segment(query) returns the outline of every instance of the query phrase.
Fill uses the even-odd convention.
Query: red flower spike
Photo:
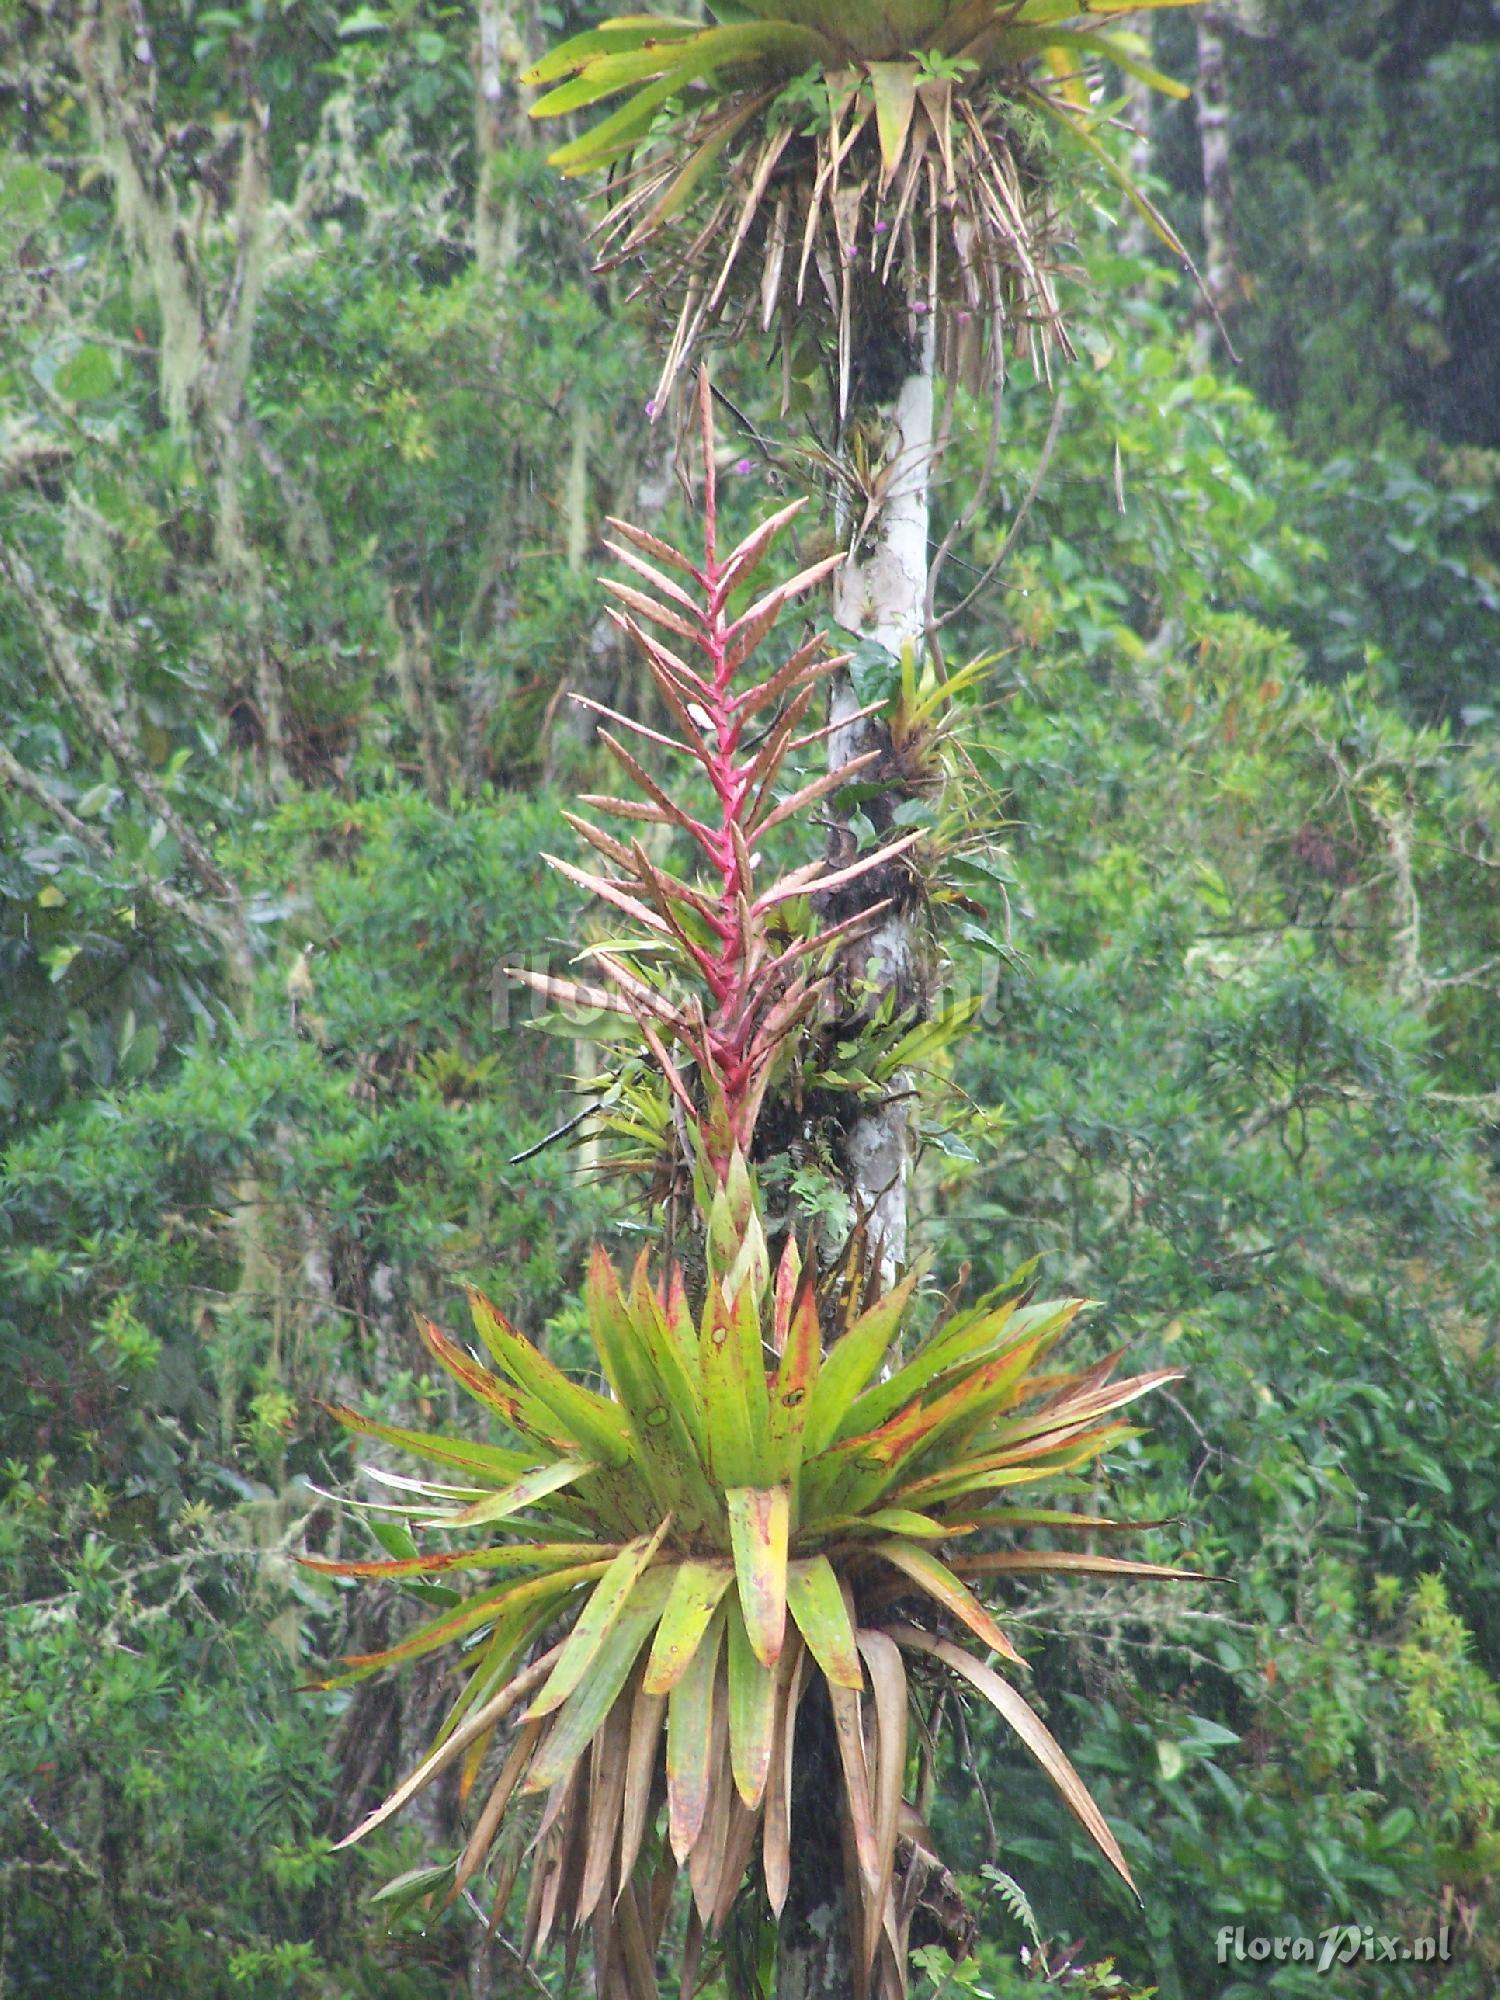
[[[768,915],[787,901],[854,879],[903,851],[915,834],[830,875],[821,861],[757,883],[765,836],[865,769],[868,757],[808,780],[777,804],[773,790],[789,755],[823,739],[827,729],[803,727],[820,685],[843,661],[818,638],[801,645],[770,674],[752,680],[745,669],[781,614],[831,573],[839,558],[811,565],[731,619],[729,600],[751,578],[804,503],[789,505],[763,521],[720,561],[711,395],[706,372],[699,379],[699,412],[704,468],[702,566],[647,531],[613,520],[610,550],[633,577],[604,584],[618,606],[611,615],[642,655],[678,733],[646,727],[586,696],[579,703],[605,721],[598,737],[642,797],[589,796],[581,803],[613,817],[673,826],[691,840],[701,872],[691,881],[657,864],[638,841],[616,840],[583,819],[569,821],[613,872],[591,872],[557,860],[560,871],[642,926],[653,942],[652,965],[670,976],[648,986],[625,957],[602,951],[592,954],[695,1131],[707,1168],[721,1187],[750,1152],[759,1110],[780,1049],[817,998],[816,959],[838,938],[856,935],[865,918],[849,920],[804,939],[771,938]],[[706,819],[688,812],[620,739],[615,729],[688,759],[702,769],[716,802]],[[757,745],[747,752],[742,738],[754,717]]]

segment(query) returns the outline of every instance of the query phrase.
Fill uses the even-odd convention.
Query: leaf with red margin
[[[586,1750],[620,1694],[642,1648],[660,1616],[667,1595],[668,1577],[664,1570],[644,1575],[593,1657],[590,1671],[564,1703],[526,1779],[527,1792],[548,1790],[568,1774]]]
[[[821,1331],[814,1288],[811,1282],[805,1284],[790,1314],[785,1343],[770,1394],[767,1428],[767,1471],[775,1480],[795,1480],[801,1461],[810,1400],[822,1366]]]
[[[622,1548],[600,1579],[570,1633],[553,1673],[529,1709],[528,1718],[546,1715],[561,1706],[588,1673],[603,1650],[614,1627],[619,1622],[670,1527],[670,1514],[652,1534],[639,1536]]]
[[[624,1464],[631,1455],[627,1426],[621,1410],[572,1381],[514,1327],[483,1294],[471,1289],[468,1296],[477,1332],[495,1360],[513,1381],[547,1407],[569,1435],[591,1455],[610,1465]]]
[[[897,1644],[907,1651],[917,1650],[939,1660],[983,1695],[1017,1734],[1062,1795],[1064,1801],[1139,1902],[1141,1898],[1114,1835],[1059,1744],[1017,1690],[994,1671],[951,1642],[902,1624],[886,1628]]]
[[[341,1425],[359,1435],[376,1438],[438,1464],[448,1465],[470,1473],[479,1484],[506,1486],[535,1462],[527,1454],[471,1441],[392,1426],[365,1417],[343,1406],[325,1403],[319,1405]]]
[[[557,1445],[565,1442],[558,1436],[556,1421],[542,1405],[492,1374],[425,1316],[417,1314],[417,1325],[423,1344],[438,1363],[469,1395],[513,1426]]]
[[[957,1618],[989,1647],[1014,1664],[1024,1666],[1025,1662],[990,1614],[963,1582],[928,1550],[899,1539],[876,1545],[872,1553],[878,1554],[908,1577],[941,1606]]]

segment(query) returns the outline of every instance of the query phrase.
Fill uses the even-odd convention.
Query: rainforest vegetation
[[[733,1264],[792,1354],[797,1263],[860,1237],[860,1184],[826,1146],[772,1147],[747,1083],[670,1095],[656,1050],[619,1055],[620,1011],[576,1006],[580,946],[611,947],[632,919],[589,898],[582,809],[627,790],[596,707],[672,737],[709,727],[608,610],[625,521],[668,552],[705,548],[704,359],[721,552],[795,501],[755,588],[793,582],[759,672],[797,699],[801,640],[827,627],[853,693],[905,755],[899,793],[851,784],[788,818],[774,864],[920,857],[930,1023],[889,1002],[801,1063],[818,1105],[910,1077],[906,1206],[918,1316],[1089,1299],[1047,1365],[1156,1383],[1067,1486],[1081,1513],[1138,1524],[1086,1546],[1214,1581],[1038,1570],[985,1593],[1025,1665],[1013,1675],[1118,1841],[1118,1863],[907,1597],[901,1666],[861,1627],[871,1675],[952,1670],[907,1745],[945,1887],[908,1933],[912,2000],[1063,1989],[1140,2000],[1485,1999],[1500,1979],[1500,36],[1488,0],[1226,0],[1135,15],[1126,64],[1090,52],[1095,149],[1031,116],[1021,139],[1068,193],[1045,273],[1075,352],[1010,342],[1002,386],[959,330],[942,351],[931,531],[942,673],[873,642],[826,580],[876,488],[855,360],[754,310],[709,327],[659,400],[676,309],[627,261],[599,271],[586,188],[546,159],[593,116],[539,125],[532,65],[608,11],[571,1],[9,0],[0,21],[0,1988],[4,2000],[429,2000],[574,1990],[609,1926],[523,1954],[532,1798],[449,1894],[476,1814],[457,1768],[341,1849],[423,1757],[462,1683],[447,1652],[349,1682],[339,1662],[400,1646],[453,1595],[428,1575],[349,1576],[341,1563],[411,1560],[406,1518],[345,1505],[421,1468],[340,1422],[494,1443],[448,1366],[473,1287],[491,1355],[533,1380],[509,1323],[594,1387],[610,1285],[698,1203],[708,1275]],[[774,1944],[755,1888],[706,1942],[704,1992],[769,1995]],[[721,1606],[732,1706],[778,1654],[743,1573]],[[710,1078],[735,960],[694,953],[674,937],[714,1003],[667,1024]],[[1351,1924],[1373,1944],[1329,1970],[1247,1949]],[[768,1063],[787,1037],[787,934],[763,922]],[[725,804],[710,919],[753,928]],[[696,1942],[677,1904],[657,1945],[664,1993]],[[839,1712],[838,1646],[792,1602]],[[1441,1939],[1440,1959],[1379,1961],[1375,1941]],[[746,1693],[731,1722],[739,1799],[750,1790]],[[658,850],[618,848],[649,907]],[[966,78],[929,53],[924,107]],[[1141,186],[1180,256],[1120,188]]]

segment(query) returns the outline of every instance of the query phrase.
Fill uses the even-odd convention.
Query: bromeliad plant
[[[862,295],[893,286],[904,313],[929,314],[946,330],[940,362],[948,373],[973,348],[1003,375],[1007,326],[1068,349],[1048,266],[1058,213],[1044,151],[1052,136],[1092,154],[1179,257],[1183,246],[1098,136],[1101,110],[1086,69],[1103,61],[1177,98],[1187,90],[1143,61],[1140,38],[1107,23],[1148,8],[1197,4],[1197,0],[812,0],[710,0],[714,25],[653,13],[620,17],[562,43],[533,67],[527,81],[553,85],[531,109],[541,119],[587,110],[628,93],[623,102],[551,155],[568,174],[610,173],[610,202],[599,233],[610,258],[645,258],[654,291],[674,295],[680,307],[656,396],[663,400],[704,333],[722,318],[784,328],[826,310],[836,333],[840,413],[847,404]]]
[[[836,1738],[855,1990],[904,1996],[910,1909],[897,1849],[914,1852],[908,1713],[914,1682],[955,1681],[991,1704],[1025,1743],[1114,1868],[1131,1881],[1119,1847],[1066,1757],[1012,1681],[973,1649],[1023,1663],[978,1591],[988,1579],[1055,1571],[1170,1578],[1184,1573],[1100,1554],[1014,1546],[1025,1531],[1091,1532],[1117,1525],[1035,1502],[1036,1488],[1072,1493],[1080,1471],[1129,1432],[1119,1413],[1170,1374],[1112,1380],[1114,1358],[1074,1373],[1047,1364],[1081,1304],[993,1297],[946,1315],[905,1355],[921,1269],[881,1293],[864,1267],[822,1275],[789,1234],[773,1271],[753,1168],[758,1108],[849,926],[819,926],[810,907],[853,871],[889,864],[897,843],[843,871],[813,865],[767,881],[769,836],[854,771],[854,765],[776,798],[776,776],[796,743],[826,661],[808,644],[760,680],[746,670],[780,612],[822,573],[812,569],[731,615],[789,509],[721,558],[716,549],[712,429],[702,384],[707,539],[701,564],[631,527],[617,552],[648,587],[610,586],[678,726],[674,736],[614,718],[699,766],[714,812],[692,814],[609,732],[605,740],[645,796],[594,799],[596,809],[672,828],[698,857],[692,879],[580,820],[611,873],[567,871],[640,927],[642,952],[616,942],[590,954],[605,984],[540,981],[554,997],[589,998],[634,1022],[669,1082],[691,1167],[702,1248],[696,1277],[643,1251],[627,1281],[598,1250],[586,1281],[587,1325],[603,1385],[574,1380],[477,1294],[470,1301],[486,1363],[425,1322],[426,1350],[507,1434],[502,1444],[400,1429],[342,1410],[345,1425],[444,1467],[442,1480],[398,1479],[395,1513],[443,1542],[421,1553],[407,1527],[380,1520],[387,1559],[310,1561],[325,1572],[457,1591],[434,1619],[384,1652],[348,1659],[336,1685],[456,1644],[463,1687],[429,1756],[351,1836],[357,1839],[457,1761],[462,1796],[479,1800],[467,1846],[444,1879],[455,1896],[474,1880],[515,1800],[539,1799],[524,1948],[591,1930],[597,1992],[646,2000],[678,1872],[690,1882],[686,1993],[703,1949],[757,1870],[775,1916],[789,1895],[799,1714],[821,1704]],[[808,913],[792,943],[770,935],[771,916],[795,903]],[[497,1918],[514,1884],[514,1859],[494,1886]]]

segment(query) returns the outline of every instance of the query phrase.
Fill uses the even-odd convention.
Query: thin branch
[[[937,589],[942,570],[957,539],[967,531],[977,517],[989,493],[997,460],[1003,420],[1003,380],[998,375],[992,386],[990,427],[979,477],[969,498],[952,522],[930,560],[924,608],[924,619],[929,647],[942,679],[946,679],[935,609]],[[951,421],[952,395],[950,391],[948,416]]]
[[[490,1920],[470,1890],[466,1886],[461,1893],[461,1899],[480,1923],[486,1926],[487,1936],[503,1949],[530,1985],[551,2000],[551,1990],[533,1967],[523,1957],[519,1950],[499,1929],[489,1930]]]
[[[121,859],[107,837],[81,819],[51,793],[41,778],[18,762],[5,745],[0,742],[0,772],[17,791],[24,793],[59,823],[80,844],[112,868],[121,866]],[[166,913],[183,918],[221,950],[237,953],[242,942],[239,931],[221,915],[162,883],[146,877],[137,877],[138,889]]]
[[[959,602],[938,618],[929,621],[929,629],[935,633],[957,618],[990,583],[1009,558],[1039,491],[1060,435],[1066,406],[1060,395],[1054,403],[1052,417],[1033,478],[996,557],[981,574],[979,579]]]
[[[242,906],[238,890],[221,871],[198,836],[178,812],[112,712],[77,653],[72,638],[55,607],[37,585],[29,565],[16,553],[0,549],[0,572],[24,602],[42,636],[44,658],[57,685],[102,741],[176,840],[186,861],[207,891],[227,903],[242,924]]]

